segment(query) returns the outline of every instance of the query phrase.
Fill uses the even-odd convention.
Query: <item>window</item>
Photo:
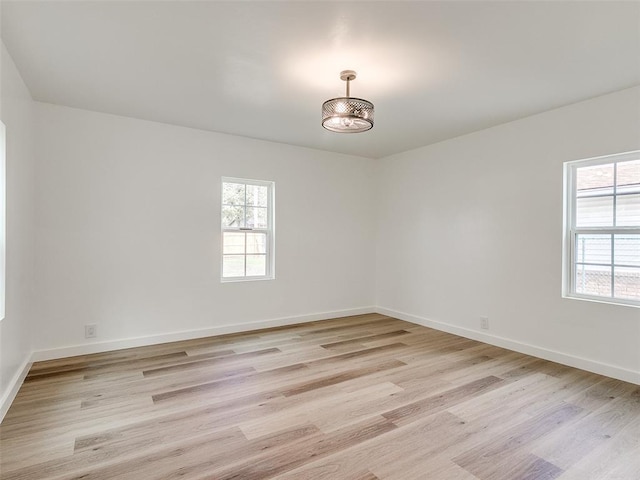
[[[565,215],[565,295],[567,296],[640,306],[640,151],[565,163],[565,176],[566,208]]]
[[[6,281],[6,129],[4,124],[0,121],[0,321],[5,318]]]
[[[274,182],[222,177],[222,204],[221,209],[222,231],[222,281],[270,279],[274,278],[274,213],[273,208]]]

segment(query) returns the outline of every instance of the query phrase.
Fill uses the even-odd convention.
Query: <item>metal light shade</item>
[[[366,100],[349,96],[349,82],[356,78],[356,72],[349,70],[341,72],[340,78],[347,82],[346,92],[346,96],[330,99],[323,103],[322,110],[322,126],[328,130],[339,133],[355,133],[367,131],[373,127],[374,121],[374,105],[370,102]]]

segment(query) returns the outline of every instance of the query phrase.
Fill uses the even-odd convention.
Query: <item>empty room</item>
[[[0,480],[640,480],[640,1],[353,1],[1,0],[0,15]]]

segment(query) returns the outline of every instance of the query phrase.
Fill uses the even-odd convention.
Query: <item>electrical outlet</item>
[[[87,324],[89,325],[85,325],[85,338],[95,338],[97,335],[97,325],[93,324]]]
[[[489,318],[485,316],[481,316],[483,317],[480,317],[480,325],[481,329],[485,329],[488,330],[489,328]]]

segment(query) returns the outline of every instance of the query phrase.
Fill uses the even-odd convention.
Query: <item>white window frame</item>
[[[222,177],[220,184],[221,189],[220,196],[220,222],[221,228],[220,243],[220,274],[221,282],[225,283],[230,282],[238,282],[275,279],[275,182],[271,181],[258,180],[235,177]],[[231,183],[260,186],[266,186],[268,189],[267,212],[267,228],[240,227],[231,227],[222,225],[222,210],[224,206],[223,199],[224,189],[223,187],[224,183]],[[245,276],[224,277],[224,234],[227,232],[249,232],[262,233],[266,235],[266,274],[262,276],[246,276],[246,259],[245,262]],[[245,246],[245,256],[247,255]]]
[[[611,164],[640,159],[640,150],[623,153],[567,162],[564,165],[564,216],[563,229],[564,233],[563,254],[563,297],[636,307],[640,307],[640,301],[636,300],[616,297],[613,285],[615,271],[613,234],[640,234],[640,226],[622,227],[576,227],[576,205],[577,201],[576,184],[577,168]],[[607,234],[612,235],[611,253],[612,281],[612,296],[596,296],[576,292],[576,266],[577,262],[576,239],[579,234]],[[615,203],[619,195],[616,191],[616,182],[614,177],[613,207],[615,216]]]
[[[6,148],[7,144],[6,139],[6,128],[3,122],[0,121],[0,322],[5,318],[6,290],[6,200]]]

